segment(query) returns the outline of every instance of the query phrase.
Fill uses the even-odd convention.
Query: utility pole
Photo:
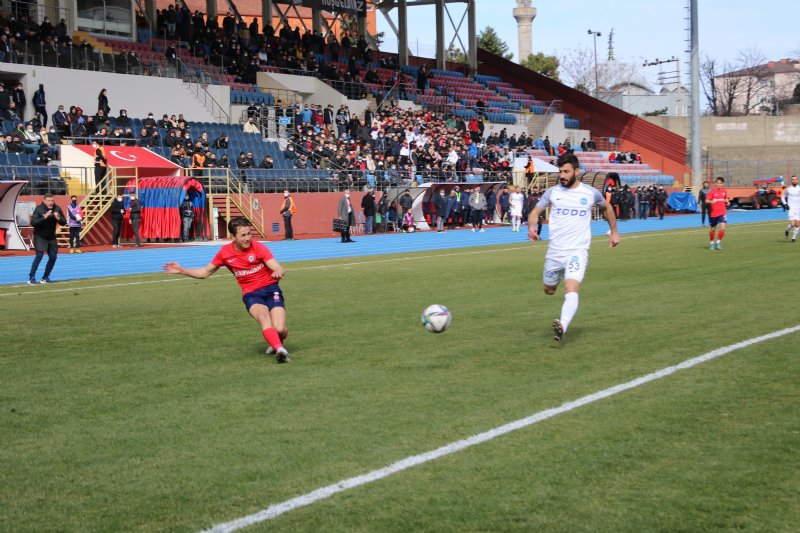
[[[594,59],[595,81],[595,99],[598,95],[599,86],[598,75],[597,48],[597,38],[602,36],[601,32],[598,31],[596,32],[590,29],[586,33],[593,36],[594,44]]]
[[[682,105],[680,66],[680,60],[674,56],[667,60],[661,60],[657,58],[652,61],[645,61],[642,66],[644,67],[655,66],[672,63],[676,63],[676,70],[672,71],[665,71],[661,69],[658,76],[658,81],[662,86],[667,85],[672,82],[676,82],[677,86],[677,99],[676,104],[677,108],[676,116],[683,116]]]

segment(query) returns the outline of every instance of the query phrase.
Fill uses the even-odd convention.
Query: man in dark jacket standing
[[[510,210],[510,197],[509,188],[505,185],[498,199],[500,208],[500,224],[508,223],[508,214]]]
[[[188,195],[187,195],[180,207],[180,212],[182,224],[181,242],[189,242],[189,233],[194,216],[194,207]]]
[[[486,196],[486,200],[487,204],[486,211],[486,224],[493,224],[496,209],[497,201],[497,196],[495,191],[493,187],[488,190]]]
[[[34,94],[32,101],[35,111],[35,113],[41,114],[42,120],[42,124],[45,128],[47,125],[47,121],[46,100],[44,88],[43,84],[39,84],[39,88]]]
[[[365,221],[365,234],[374,234],[374,223],[376,207],[375,198],[371,189],[362,197],[361,205]]]
[[[444,188],[440,188],[438,194],[434,198],[434,203],[437,219],[436,221],[437,225],[437,232],[444,232],[444,224],[447,218],[448,212],[448,198],[445,194]]]
[[[31,224],[33,228],[35,256],[29,275],[28,285],[36,284],[36,272],[45,252],[49,256],[41,283],[51,283],[50,276],[57,259],[56,225],[67,226],[67,220],[61,208],[55,204],[54,196],[49,193],[44,196],[43,203],[36,207],[31,218]]]
[[[112,202],[110,208],[111,217],[113,229],[113,241],[112,248],[120,248],[119,241],[122,229],[122,225],[125,211],[123,196],[119,193],[116,198]]]
[[[701,188],[698,193],[698,203],[700,207],[701,211],[701,225],[705,227],[706,216],[708,215],[710,219],[710,204],[707,204],[706,200],[710,190],[709,181],[704,181]]]
[[[141,208],[141,204],[136,194],[131,196],[130,207],[130,221],[135,239],[135,243],[134,247],[140,247],[140,236]]]
[[[296,207],[292,198],[288,190],[284,190],[284,202],[280,212],[284,218],[285,230],[285,236],[284,240],[293,240],[292,216],[296,211]]]

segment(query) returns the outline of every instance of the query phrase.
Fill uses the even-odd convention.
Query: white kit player
[[[517,186],[514,193],[509,196],[510,214],[512,221],[512,232],[520,232],[523,209],[525,198],[521,191],[521,187]]]
[[[785,238],[788,239],[790,230],[792,231],[792,242],[796,242],[797,237],[800,232],[800,185],[798,185],[798,178],[796,175],[791,177],[791,185],[785,189],[782,199],[783,203],[788,207],[788,215],[789,223],[785,231]]]
[[[578,293],[588,264],[588,252],[591,242],[591,232],[592,206],[601,206],[610,229],[609,247],[616,247],[620,241],[613,207],[606,202],[600,191],[577,180],[578,158],[571,153],[560,156],[557,162],[560,184],[548,189],[528,217],[529,239],[536,241],[541,239],[536,229],[539,216],[550,205],[549,230],[549,245],[545,259],[543,276],[544,292],[552,296],[563,278],[565,294],[560,318],[553,321],[554,339],[560,341],[577,311],[579,303]]]

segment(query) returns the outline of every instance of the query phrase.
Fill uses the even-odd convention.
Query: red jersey
[[[715,217],[724,216],[726,213],[726,201],[728,197],[727,190],[714,188],[708,193],[706,198],[708,202],[711,202],[710,215],[708,216]]]
[[[256,241],[251,241],[250,247],[240,252],[236,250],[232,242],[222,247],[213,259],[211,263],[217,267],[226,266],[235,277],[242,289],[242,295],[279,282],[272,277],[273,272],[265,263],[274,257],[267,247]]]

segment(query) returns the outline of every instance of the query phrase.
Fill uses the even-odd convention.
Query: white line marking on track
[[[466,251],[462,252],[419,255],[386,259],[371,260],[292,268],[290,272],[366,265],[417,260],[422,259],[490,253],[502,251],[511,251],[544,249],[549,241],[541,241],[537,243],[530,243],[523,246],[513,246],[505,248],[496,248]],[[176,278],[172,279],[161,279],[138,282],[107,284],[69,288],[9,293],[0,293],[0,297],[45,294],[93,289],[109,288],[134,285],[139,285],[169,281],[188,280],[192,278]],[[676,230],[637,234],[623,235],[622,241],[662,236],[668,236],[686,233],[705,233],[708,229],[692,229],[682,228]],[[767,224],[775,221],[736,224],[737,228]],[[81,280],[68,280],[60,283],[75,283],[92,279],[85,278]],[[28,285],[11,285],[0,288],[24,288]],[[596,236],[592,239],[605,240],[606,236]],[[296,262],[305,261],[319,261],[328,259],[315,259],[311,260],[299,260]],[[142,276],[142,274],[136,275],[126,275],[120,277]],[[489,246],[503,246],[503,244],[497,244]],[[329,258],[333,260],[346,258]],[[152,273],[147,275],[154,275],[158,273]]]
[[[394,474],[491,440],[567,412],[663,378],[681,370],[685,370],[746,347],[800,331],[800,325],[798,325],[726,346],[637,378],[582,397],[553,408],[545,410],[468,438],[453,442],[436,449],[400,460],[385,467],[357,476],[343,480],[280,503],[272,505],[256,513],[213,526],[202,533],[226,533],[236,531],[274,518],[299,508],[304,507],[337,494],[387,477]]]

